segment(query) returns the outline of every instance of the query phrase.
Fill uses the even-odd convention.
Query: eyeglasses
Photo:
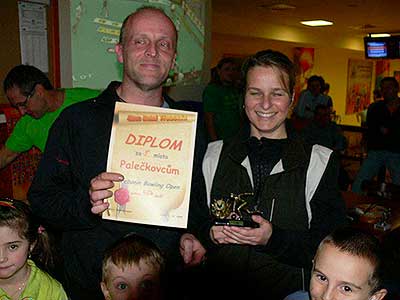
[[[27,97],[26,95],[25,101],[17,103],[16,102],[13,106],[16,108],[26,108],[28,104],[28,102],[34,94],[35,92],[35,90],[37,83],[35,83],[32,88],[28,95]]]

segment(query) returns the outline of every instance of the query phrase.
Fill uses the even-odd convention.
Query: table
[[[391,209],[391,215],[388,222],[392,226],[388,231],[384,231],[380,230],[374,228],[374,223],[369,223],[360,221],[356,221],[353,226],[367,230],[379,238],[381,238],[387,233],[399,227],[400,227],[400,199],[387,199],[382,197],[376,196],[367,196],[354,193],[350,191],[343,191],[342,195],[345,201],[347,209],[350,210],[356,207],[360,204],[374,204],[382,206]]]

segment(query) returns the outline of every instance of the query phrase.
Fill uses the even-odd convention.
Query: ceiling
[[[312,32],[326,32],[326,34],[364,36],[370,33],[378,33],[383,32],[396,33],[400,33],[400,0],[303,0],[299,1],[293,0],[284,0],[280,1],[270,0],[212,0],[212,12],[220,17],[227,16],[241,19],[246,18],[255,21],[257,25],[266,27],[270,24],[285,26],[292,26],[303,29],[307,28]],[[335,22],[333,26],[319,27],[306,27],[298,22],[311,19],[323,19]],[[293,8],[282,9],[282,4],[289,6]],[[232,28],[232,34],[235,34],[235,28]],[[275,4],[275,9],[270,7]]]

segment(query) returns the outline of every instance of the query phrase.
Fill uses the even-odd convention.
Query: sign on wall
[[[296,67],[296,73],[295,96],[295,103],[296,103],[301,91],[307,87],[307,81],[309,77],[313,75],[314,57],[314,48],[295,47],[294,49],[293,60]]]
[[[373,62],[368,60],[361,60],[349,59],[348,64],[347,90],[346,99],[346,114],[353,114],[361,111],[367,108],[370,102],[371,87],[372,81],[373,66]]]

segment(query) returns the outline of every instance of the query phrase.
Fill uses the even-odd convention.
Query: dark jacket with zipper
[[[104,220],[99,216],[92,214],[89,193],[90,180],[102,172],[106,171],[106,167],[115,103],[120,100],[116,92],[119,82],[112,82],[103,93],[96,98],[88,100],[65,109],[52,127],[44,153],[28,195],[33,211],[42,221],[46,225],[57,229],[63,233],[61,247],[64,260],[65,281],[63,282],[72,299],[103,299],[99,284],[101,277],[101,263],[104,250],[119,238],[130,232],[134,232],[151,240],[166,254],[168,263],[174,266],[180,261],[179,248],[179,239],[183,231],[175,228],[149,226],[137,224]],[[168,98],[164,97],[170,108],[182,109],[178,102],[174,102]],[[199,135],[196,145],[198,153],[202,153],[201,138]]]
[[[266,246],[221,245],[213,248],[208,255],[208,261],[212,282],[235,288],[230,288],[232,298],[238,299],[247,295],[264,295],[266,299],[280,299],[294,291],[308,288],[310,271],[314,254],[319,242],[337,226],[345,223],[345,207],[337,185],[337,177],[338,167],[336,159],[331,151],[321,146],[314,148],[313,160],[317,160],[318,164],[310,163],[313,148],[292,135],[284,145],[281,159],[270,175],[263,178],[259,190],[258,208],[266,220],[271,220],[273,227],[273,233]],[[209,146],[203,164],[203,173],[208,173],[207,169],[217,164],[214,176],[206,189],[210,192],[209,201],[233,194],[254,193],[252,173],[248,155],[248,134],[245,133],[223,144],[221,152],[212,150],[219,142]],[[203,228],[199,233],[205,244],[211,245],[210,241],[207,242],[210,223],[199,227]],[[310,180],[316,182],[316,188],[311,194],[308,186],[308,205],[306,198],[306,185],[307,172]],[[206,198],[203,192],[202,198]]]

